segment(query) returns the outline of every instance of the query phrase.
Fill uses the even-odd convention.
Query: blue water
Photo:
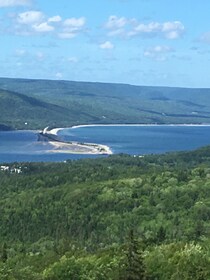
[[[210,126],[93,126],[83,127],[60,130],[58,134],[61,139],[83,142],[88,142],[108,145],[112,149],[113,153],[126,153],[134,155],[152,154],[162,153],[172,151],[177,151],[192,150],[196,148],[210,144]],[[60,153],[50,153],[50,146],[46,143],[38,142],[36,132],[32,131],[13,131],[11,132],[0,132],[0,162],[27,161],[63,161],[69,159],[75,159],[89,157],[95,157],[97,156],[85,155],[75,155]]]
[[[24,162],[28,161],[33,162],[46,162],[63,161],[69,159],[77,159],[86,157],[86,155],[72,155],[60,153],[56,153],[50,152],[52,148],[47,142],[38,142],[37,139],[38,139],[36,131],[12,131],[6,132],[0,131],[0,162]]]

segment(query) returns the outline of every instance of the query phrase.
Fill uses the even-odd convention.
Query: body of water
[[[113,153],[126,153],[134,155],[154,154],[172,151],[177,151],[192,150],[196,148],[210,144],[210,126],[177,126],[172,126],[92,126],[64,129],[59,131],[58,134],[61,139],[72,141],[87,142],[107,145],[112,149]],[[36,132],[32,131],[12,131],[8,132],[0,132],[0,162],[29,161],[63,161],[69,159],[75,159],[89,157],[95,157],[97,156],[85,155],[76,155],[50,152],[51,147],[48,143],[38,142]]]

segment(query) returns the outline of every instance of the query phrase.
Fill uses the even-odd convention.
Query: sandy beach
[[[53,149],[48,152],[61,153],[81,154],[95,154],[102,155],[104,154],[109,155],[113,154],[111,150],[108,146],[98,144],[86,143],[80,144],[76,142],[68,143],[56,141],[49,141],[50,146],[51,144]]]
[[[95,127],[108,126],[106,127],[113,126],[140,126],[145,127],[150,126],[148,127],[155,126],[165,126],[163,127],[168,126],[196,126],[194,127],[201,126],[210,126],[210,124],[88,124],[86,125],[78,125],[70,127],[72,129],[74,129],[86,127]]]
[[[94,143],[82,143],[75,141],[68,141],[60,140],[57,136],[58,132],[65,128],[55,128],[49,131],[47,126],[43,131],[39,133],[39,137],[40,141],[45,141],[48,143],[52,146],[52,150],[48,150],[48,152],[61,153],[82,154],[104,154],[108,155],[112,154],[112,151],[108,146]]]
[[[65,129],[63,128],[54,128],[50,130],[47,130],[47,132],[48,134],[57,135],[57,134],[59,131]]]

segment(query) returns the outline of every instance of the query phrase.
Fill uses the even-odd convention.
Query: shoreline
[[[49,134],[56,135],[57,135],[57,133],[61,130],[66,129],[64,128],[54,128],[46,132]]]
[[[188,126],[193,127],[201,126],[205,127],[210,126],[210,124],[86,124],[82,125],[77,125],[67,128],[61,128],[53,129],[53,130],[57,131],[65,129],[74,129],[86,127],[109,126],[138,126],[143,127],[156,126]]]
[[[74,141],[65,142],[61,140],[62,141],[58,140],[54,141],[49,139],[49,143],[52,147],[53,149],[48,151],[48,152],[55,153],[59,153],[80,154],[105,155],[109,155],[114,154],[109,146],[95,143],[81,143]],[[68,127],[58,128],[54,128],[48,131],[46,127],[46,136],[48,135],[47,134],[57,136],[59,131],[67,129],[73,129],[89,127],[101,127],[105,126],[110,127],[114,126],[118,127],[123,126],[149,127],[204,127],[210,127],[210,124],[86,124],[84,125],[80,125],[74,126],[67,128]]]
[[[60,140],[57,136],[58,131],[62,129],[63,128],[55,128],[49,131],[47,126],[43,131],[38,133],[38,141],[46,142],[50,144],[52,146],[52,150],[48,150],[48,152],[51,152],[56,153],[58,152],[63,153],[78,154],[82,154],[103,155],[109,155],[113,154],[112,150],[108,146],[100,144],[92,143],[81,142],[73,141],[68,141]]]
[[[146,127],[155,126],[153,127],[160,126],[174,126],[199,127],[206,127],[210,126],[210,123],[197,124],[193,124],[193,123],[191,124],[87,124],[75,125],[67,127],[64,127],[54,128],[48,131],[48,134],[57,135],[57,134],[60,130],[69,129],[74,129],[86,127],[109,126],[139,126]],[[27,131],[40,132],[40,130],[38,129],[12,129],[10,130],[0,130],[0,132],[4,132],[21,131]]]
[[[160,127],[162,126],[167,127],[171,127],[175,126],[180,127],[210,127],[210,124],[206,124],[205,123],[201,124],[86,124],[76,125],[68,127],[54,128],[48,131],[48,134],[57,135],[59,131],[67,129],[73,129],[91,127],[110,127],[114,126],[117,127],[124,126],[149,127]]]

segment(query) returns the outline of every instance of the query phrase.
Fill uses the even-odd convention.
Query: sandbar
[[[67,141],[60,139],[59,140],[58,134],[57,136],[59,130],[62,130],[62,128],[55,128],[49,131],[47,126],[42,132],[39,132],[38,137],[38,141],[41,141],[46,142],[52,146],[52,150],[48,150],[47,152],[60,153],[82,154],[105,155],[109,155],[112,154],[112,151],[108,146],[100,144],[90,143],[84,143],[73,141]]]
[[[53,149],[47,152],[60,153],[80,154],[81,154],[106,155],[111,155],[112,153],[111,149],[108,146],[104,145],[88,143],[83,143],[73,142],[69,143],[57,141],[49,141],[50,146],[51,144]]]

